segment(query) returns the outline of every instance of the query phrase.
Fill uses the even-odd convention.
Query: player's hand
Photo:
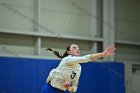
[[[63,84],[66,89],[69,89],[70,87],[70,83],[68,82],[64,82],[64,84]]]
[[[69,93],[73,93],[74,92],[74,88],[73,87],[69,87],[68,90],[71,92]]]
[[[113,54],[116,49],[114,44],[112,44],[106,48],[104,52],[103,51],[104,56],[109,56]]]
[[[70,87],[70,83],[68,82],[66,82],[63,84],[66,89],[71,92],[74,92],[74,88],[72,87]]]

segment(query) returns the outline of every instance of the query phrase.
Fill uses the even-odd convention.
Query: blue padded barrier
[[[45,83],[47,77],[51,69],[57,67],[58,63],[59,65],[60,60],[52,60],[42,59],[22,58],[2,57],[0,57],[0,93],[40,93],[42,88]],[[81,63],[82,69],[82,71],[79,83],[79,87],[77,92],[75,93],[125,93],[124,78],[124,64],[116,62],[101,62],[103,63],[93,62],[94,63],[88,62],[90,63],[82,64]]]

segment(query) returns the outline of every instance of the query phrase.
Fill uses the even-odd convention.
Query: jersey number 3
[[[72,71],[72,73],[70,77],[72,78],[70,79],[74,79],[76,75],[76,72]]]

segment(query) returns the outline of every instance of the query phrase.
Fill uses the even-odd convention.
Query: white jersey
[[[66,90],[66,89],[63,85],[64,82],[69,82],[71,83],[71,87],[75,88],[74,89],[74,93],[77,89],[77,87],[79,79],[81,72],[81,67],[79,63],[85,63],[89,61],[91,61],[90,56],[91,55],[87,55],[79,57],[70,55],[62,59],[58,67],[54,69],[52,69],[47,79],[46,83],[49,83],[50,81],[51,86],[55,87],[56,88],[63,89],[61,90]]]

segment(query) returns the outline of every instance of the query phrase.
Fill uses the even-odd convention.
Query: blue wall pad
[[[0,93],[40,93],[42,88],[45,83],[47,77],[51,69],[57,67],[58,63],[59,65],[60,60],[52,60],[42,59],[22,58],[2,57],[0,57]],[[76,93],[125,93],[124,74],[124,64],[117,62],[88,62],[90,63],[82,64],[81,63],[82,69],[82,71],[79,83],[79,87]]]

